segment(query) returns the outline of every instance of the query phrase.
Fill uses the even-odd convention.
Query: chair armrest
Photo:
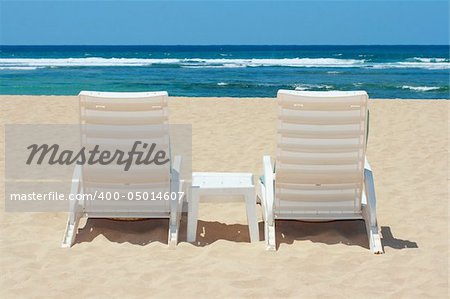
[[[269,225],[272,225],[274,223],[271,223],[274,218],[274,214],[273,210],[274,204],[274,173],[272,165],[271,157],[269,156],[265,156],[263,157],[264,179],[264,183],[265,199],[266,201],[264,206],[266,210],[265,213],[266,211],[267,218],[269,222]]]
[[[170,209],[170,216],[171,214],[170,220],[172,224],[176,223],[177,216],[176,216],[179,211],[180,202],[182,202],[182,197],[178,197],[179,195],[178,191],[182,190],[182,183],[180,179],[180,175],[182,159],[181,156],[178,155],[174,157],[172,165],[171,174],[171,181],[170,192],[175,192],[177,197],[177,200],[171,200]]]
[[[74,170],[72,178],[72,182],[70,194],[77,194],[80,192],[81,188],[82,172],[81,165],[76,164]]]
[[[370,219],[371,225],[376,225],[377,222],[376,217],[376,197],[374,184],[373,173],[367,158],[365,158],[364,173],[364,188],[367,201],[367,204],[371,212],[370,215]]]
[[[78,208],[80,204],[79,203],[77,198],[76,200],[76,195],[82,193],[82,166],[78,164],[76,164],[74,170],[72,178],[72,181],[70,193],[72,197],[72,200],[69,200],[69,207],[70,219],[71,223],[74,223],[76,217],[79,212]],[[84,200],[83,203],[84,205]]]
[[[176,171],[179,174],[181,170],[181,166],[182,160],[181,156],[177,155],[174,158],[174,160],[172,166],[172,171]]]

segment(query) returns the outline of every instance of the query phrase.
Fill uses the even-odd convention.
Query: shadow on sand
[[[292,220],[277,220],[276,225],[277,248],[282,244],[292,244],[296,241],[308,241],[327,244],[345,244],[351,246],[358,246],[369,249],[367,236],[364,221],[360,220],[347,220],[323,222],[307,222]],[[125,221],[106,219],[88,219],[84,227],[79,229],[75,243],[91,242],[101,234],[111,242],[123,243],[127,242],[132,244],[144,246],[156,241],[167,245],[168,219],[152,219]],[[235,242],[250,242],[248,226],[241,224],[228,224],[217,222],[199,220],[197,229],[195,246],[202,247],[207,246],[219,240],[225,240]],[[381,226],[382,246],[398,249],[418,248],[417,242],[395,238],[389,226]],[[186,242],[186,217],[183,215],[180,226],[179,242]],[[264,240],[264,225],[262,221],[259,224],[260,240]]]
[[[390,247],[394,249],[403,249],[414,248],[418,248],[418,246],[416,242],[412,241],[399,239],[394,237],[391,231],[391,228],[386,226],[381,226],[382,242],[383,246],[386,247]]]
[[[110,242],[125,243],[127,242],[132,244],[144,246],[153,242],[168,243],[168,219],[150,219],[126,221],[109,219],[95,219],[89,218],[86,222],[85,226],[79,229],[75,240],[75,244],[94,241],[92,240],[101,235],[108,239]]]

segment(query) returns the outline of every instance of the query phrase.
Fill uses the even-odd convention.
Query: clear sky
[[[0,44],[5,45],[180,45],[249,44],[312,45],[329,44],[333,45],[346,44],[449,44],[449,1],[296,1],[167,1],[18,1],[10,1],[0,0]]]

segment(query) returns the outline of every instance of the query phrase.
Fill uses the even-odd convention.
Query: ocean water
[[[174,96],[190,96],[275,97],[278,89],[291,89],[316,91],[337,90],[366,90],[371,98],[400,98],[449,99],[450,62],[449,46],[0,46],[0,94],[61,95],[76,95],[82,90],[111,91],[150,91],[165,90]]]

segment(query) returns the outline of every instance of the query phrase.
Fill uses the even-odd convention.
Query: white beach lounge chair
[[[70,207],[69,216],[62,244],[63,247],[71,247],[74,242],[80,217],[95,218],[169,218],[168,243],[172,246],[177,244],[182,204],[182,197],[175,200],[150,200],[134,201],[130,205],[129,194],[136,198],[136,192],[170,192],[178,193],[182,188],[179,177],[181,164],[181,157],[176,155],[170,163],[160,165],[132,165],[126,173],[123,166],[116,163],[109,165],[76,165],[73,176],[71,194],[75,195],[86,194],[101,194],[109,196],[113,199],[106,203],[101,200],[70,200]],[[94,92],[82,91],[79,95],[80,104],[81,140],[82,148],[97,145],[119,149],[122,145],[125,152],[135,140],[153,142],[157,141],[158,146],[166,146],[170,152],[170,144],[168,126],[168,117],[167,92],[144,92],[128,93]],[[121,197],[115,201],[117,193]]]
[[[265,241],[268,250],[276,250],[275,229],[275,220],[282,219],[313,221],[323,221],[347,219],[361,219],[365,221],[371,252],[376,253],[383,253],[376,215],[376,199],[372,171],[365,156],[368,124],[368,94],[363,91],[352,91],[312,92],[279,90],[277,98],[279,110],[277,151],[274,166],[269,155],[263,157],[264,174],[260,182],[260,192],[264,215]]]

